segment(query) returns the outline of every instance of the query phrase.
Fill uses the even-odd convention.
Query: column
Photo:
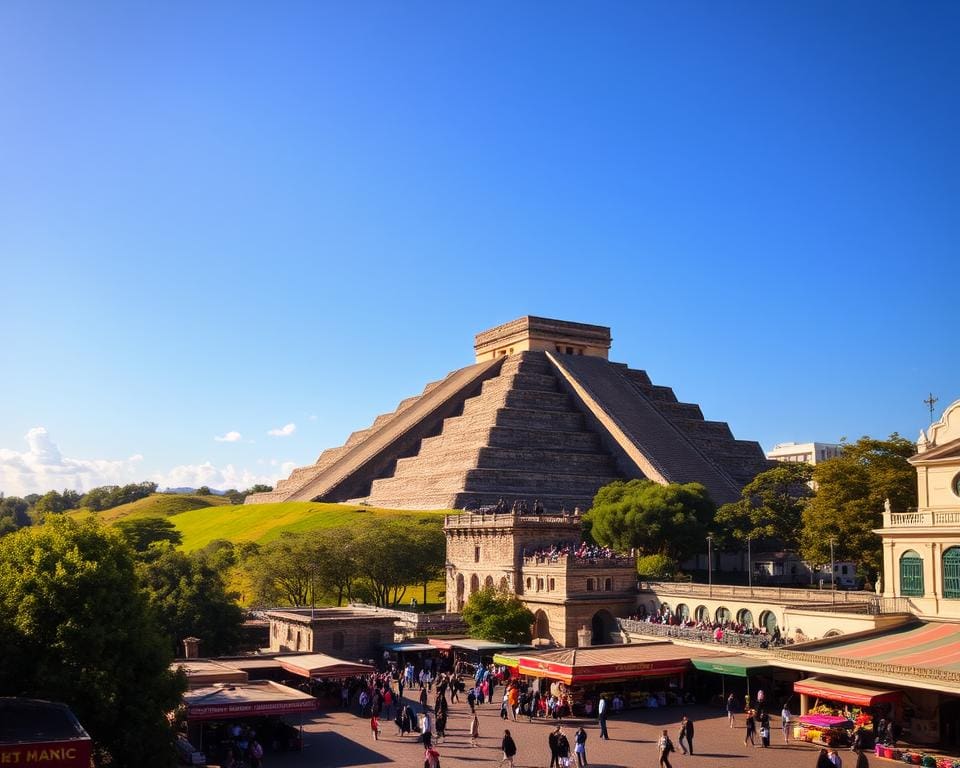
[[[799,715],[804,715],[808,713],[809,707],[809,696],[806,694],[800,693],[800,710]]]

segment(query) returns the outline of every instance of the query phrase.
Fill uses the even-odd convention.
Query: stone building
[[[920,434],[916,455],[908,460],[917,468],[918,506],[915,510],[885,510],[882,528],[876,531],[883,540],[883,597],[900,598],[911,612],[921,617],[960,621],[960,399],[946,409],[941,419]]]
[[[533,638],[535,643],[568,646],[615,641],[617,631],[615,617],[631,615],[637,607],[637,579],[635,558],[577,556],[576,550],[581,541],[581,520],[578,514],[558,515],[515,512],[491,513],[468,513],[446,516],[444,528],[447,540],[446,590],[448,611],[460,611],[469,595],[484,587],[494,587],[516,593],[535,615]]]
[[[527,316],[477,334],[474,347],[475,362],[426,387],[421,395],[403,400],[394,412],[377,417],[370,428],[353,433],[343,446],[324,451],[314,465],[296,469],[270,493],[248,496],[247,503],[293,500],[362,501],[376,506],[409,509],[464,509],[496,504],[499,499],[539,499],[549,512],[589,507],[598,488],[615,479],[647,478],[660,483],[697,481],[705,485],[717,504],[738,499],[741,487],[769,465],[757,442],[736,440],[725,422],[706,421],[698,405],[678,402],[671,389],[653,384],[645,372],[607,361],[611,338],[608,327]]]
[[[361,608],[292,608],[265,612],[270,625],[269,636],[269,651],[277,652],[324,653],[345,659],[377,659],[382,651],[382,644],[394,642],[396,617],[390,613]]]

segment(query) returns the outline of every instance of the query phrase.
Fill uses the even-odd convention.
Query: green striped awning
[[[771,667],[768,660],[736,655],[718,657],[696,658],[691,659],[694,668],[698,670],[733,676],[742,677],[767,672]]]

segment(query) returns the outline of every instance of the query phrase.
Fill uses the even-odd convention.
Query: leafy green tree
[[[410,583],[422,583],[426,574],[434,572],[438,566],[442,568],[444,555],[436,547],[430,546],[423,550],[424,542],[430,540],[430,527],[442,534],[439,522],[395,518],[364,527],[357,536],[356,557],[360,574],[376,605],[395,606],[402,600]]]
[[[65,702],[73,709],[101,751],[97,763],[130,768],[167,768],[175,762],[171,727],[165,715],[179,703],[186,681],[168,668],[173,658],[137,581],[132,551],[118,532],[103,527],[93,520],[78,521],[54,516],[47,524],[23,529],[0,540],[0,630],[4,650],[0,657],[0,690],[17,695]]]
[[[258,551],[246,558],[245,567],[254,588],[254,601],[260,605],[283,603],[295,606],[305,606],[315,602],[318,585],[318,560],[320,553],[312,539],[304,535],[285,533],[279,538],[262,546]]]
[[[31,520],[28,513],[29,505],[25,499],[17,497],[0,497],[0,536],[31,524]]]
[[[323,592],[336,595],[336,605],[341,606],[345,598],[348,602],[353,599],[353,588],[358,576],[357,539],[355,530],[347,528],[319,530],[314,535],[314,544],[317,557],[317,576],[320,588]]]
[[[804,510],[801,552],[806,560],[815,564],[830,563],[830,540],[834,541],[834,556],[836,560],[854,560],[871,581],[882,566],[880,539],[872,530],[882,526],[882,513],[885,499],[889,498],[893,510],[904,510],[917,505],[916,472],[906,459],[915,453],[915,444],[894,433],[886,441],[865,437],[846,447],[839,456],[816,465],[812,474],[818,490]]]
[[[130,518],[119,521],[115,526],[128,542],[135,552],[142,555],[147,552],[152,545],[161,542],[165,542],[175,546],[182,543],[182,535],[171,521],[162,517],[146,517],[142,518]]]
[[[528,643],[531,638],[531,630],[534,620],[534,615],[515,594],[486,587],[471,594],[462,611],[462,618],[467,625],[471,636],[486,640],[507,643]]]
[[[672,578],[676,574],[678,567],[677,561],[665,555],[659,554],[651,554],[637,559],[637,568],[638,574],[644,577],[655,578]]]
[[[813,494],[809,484],[813,474],[813,467],[805,463],[783,462],[759,474],[742,489],[740,500],[720,506],[715,517],[715,524],[724,539],[729,538],[741,543],[748,539],[768,544],[776,543],[788,550],[795,550],[799,547],[803,525],[803,511]]]
[[[60,493],[53,491],[49,491],[38,499],[34,506],[35,512],[42,517],[48,514],[59,514],[70,509],[76,508],[79,504],[81,497],[77,492],[67,489]]]
[[[228,593],[222,576],[211,560],[202,552],[186,554],[177,550],[168,542],[152,544],[151,551],[152,557],[138,566],[138,574],[159,620],[160,625],[167,637],[169,647],[176,652],[185,637],[194,636],[200,639],[203,652],[208,655],[218,655],[233,652],[239,645],[243,613],[232,595]]]
[[[679,562],[702,550],[707,528],[715,512],[715,507],[703,485],[696,483],[663,485],[647,480],[632,480],[628,482],[616,481],[601,488],[595,496],[593,506],[586,516],[592,537],[598,543],[622,552],[637,548],[642,554],[663,554]]]

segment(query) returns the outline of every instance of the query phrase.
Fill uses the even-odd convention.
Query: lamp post
[[[835,538],[831,536],[829,540],[831,556],[831,590],[833,594],[833,600],[836,601],[835,586],[835,569],[834,550]]]
[[[712,596],[712,547],[713,535],[711,534],[707,536],[708,550],[708,590],[709,596]]]

